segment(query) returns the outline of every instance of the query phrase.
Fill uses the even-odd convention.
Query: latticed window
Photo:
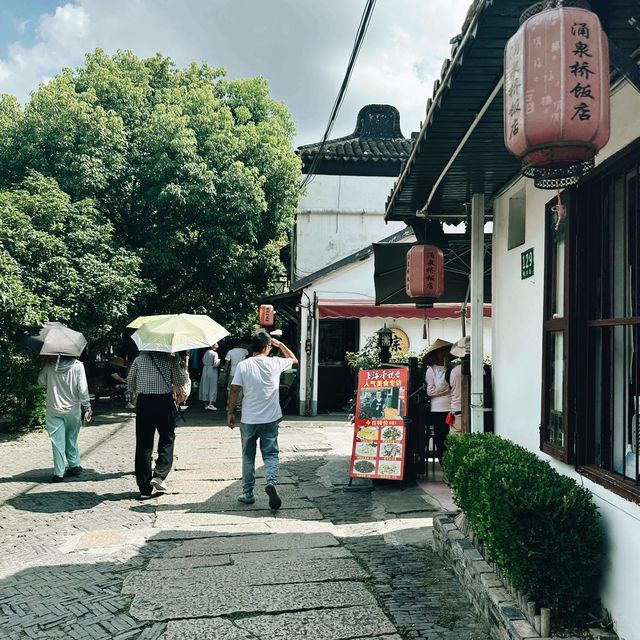
[[[601,168],[594,177],[563,197],[568,207],[566,223],[555,224],[553,210],[557,199],[549,203],[546,214],[548,218],[545,310],[543,398],[541,439],[543,450],[578,467],[584,474],[631,499],[640,500],[640,452],[639,448],[640,376],[640,189],[640,154],[636,151]]]
[[[584,336],[586,348],[581,360],[583,367],[578,376],[583,392],[585,434],[579,440],[581,461],[638,484],[638,417],[640,394],[638,349],[640,345],[640,258],[639,254],[640,228],[638,180],[640,169],[637,155],[632,162],[623,162],[617,169],[589,183],[581,194],[580,201],[588,219],[580,224],[581,253],[578,257],[577,268],[581,272],[580,283],[583,294],[578,309],[584,320],[580,335]]]

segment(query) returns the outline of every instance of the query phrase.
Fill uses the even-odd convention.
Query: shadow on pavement
[[[8,477],[0,478],[0,484],[15,483],[27,483],[50,484],[52,475],[52,467],[34,469]],[[83,467],[83,473],[79,476],[65,478],[65,484],[70,483],[86,481],[103,481],[110,480],[132,475],[134,471],[123,471],[119,472],[103,473],[91,468]]]
[[[61,491],[48,491],[23,493],[7,500],[6,504],[18,510],[40,513],[51,513],[69,512],[92,509],[103,502],[109,502],[134,499],[138,496],[138,492],[127,491],[119,493],[108,493],[100,494],[90,491]]]

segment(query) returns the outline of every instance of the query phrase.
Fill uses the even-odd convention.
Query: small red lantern
[[[442,250],[436,246],[430,245],[415,245],[407,252],[406,269],[406,292],[409,297],[416,298],[440,298],[444,292],[444,256]]]
[[[608,141],[610,133],[610,89],[608,40],[595,13],[582,8],[566,7],[558,0],[558,6],[535,13],[537,5],[523,15],[521,27],[506,45],[504,69],[504,134],[506,147],[523,161],[523,174],[536,179],[536,187],[553,188],[571,185],[594,166],[593,158]]]
[[[274,309],[272,305],[262,304],[259,308],[259,325],[262,327],[271,327],[274,323],[274,318],[275,314]]]

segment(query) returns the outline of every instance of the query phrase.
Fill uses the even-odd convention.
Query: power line
[[[361,17],[353,47],[344,77],[330,114],[326,129],[318,149],[314,157],[305,177],[300,186],[302,188],[306,187],[313,177],[318,164],[345,97],[347,88],[358,56],[371,19],[376,2],[376,0],[367,0],[363,13]]]

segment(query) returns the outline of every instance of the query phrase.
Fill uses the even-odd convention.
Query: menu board
[[[361,370],[359,374],[350,476],[394,480],[403,479],[406,436],[406,430],[403,419],[406,415],[408,373],[406,369],[377,369],[375,370]]]

